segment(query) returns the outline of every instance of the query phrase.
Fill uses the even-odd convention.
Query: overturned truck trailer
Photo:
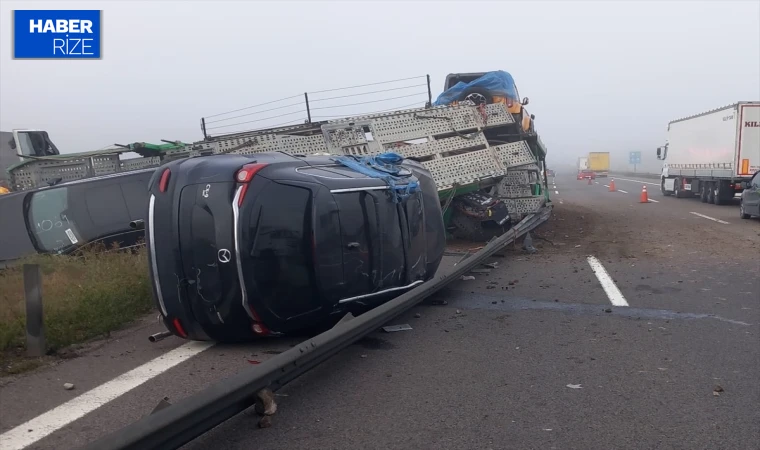
[[[447,223],[454,234],[464,238],[481,240],[500,234],[527,215],[536,212],[549,201],[544,166],[546,152],[536,133],[524,133],[506,105],[501,103],[475,105],[466,101],[455,105],[402,110],[379,114],[351,117],[337,120],[212,137],[189,146],[188,150],[195,154],[204,155],[229,153],[244,154],[279,151],[297,155],[327,154],[341,156],[363,157],[391,151],[420,162],[429,170],[435,179]]]

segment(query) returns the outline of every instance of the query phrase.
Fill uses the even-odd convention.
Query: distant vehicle
[[[760,216],[760,171],[757,171],[749,182],[744,182],[745,184],[740,201],[740,217],[743,219],[748,219],[754,216]]]
[[[740,102],[700,114],[673,121],[668,124],[667,143],[656,151],[658,160],[663,161],[661,176],[661,191],[663,195],[681,198],[699,196],[701,202],[722,205],[731,202],[737,194],[741,193],[744,185],[760,167],[760,102]]]
[[[547,177],[555,177],[556,175],[554,170],[548,169],[547,168],[546,173]]]
[[[579,171],[577,179],[580,180],[589,179],[595,180],[597,175],[594,171],[587,169],[586,169]]]
[[[577,168],[578,172],[583,171],[581,170],[589,169],[589,164],[588,157],[579,157],[578,160]]]
[[[147,186],[154,169],[150,169],[79,180],[48,187],[12,193],[0,196],[0,229],[4,234],[3,243],[0,247],[0,265],[37,253],[44,254],[68,254],[94,243],[102,243],[108,247],[118,244],[122,248],[135,246],[143,239],[145,231],[131,227],[131,223],[145,219],[148,201]]]
[[[445,247],[445,229],[436,185],[430,173],[420,163],[404,159],[397,178],[406,180],[395,187],[418,187],[399,200],[383,179],[368,176],[339,163],[329,156],[295,156],[284,153],[264,152],[248,155],[231,154],[189,158],[169,163],[157,170],[150,183],[146,239],[150,259],[152,283],[157,306],[170,333],[192,340],[242,341],[268,335],[297,332],[335,321],[347,312],[362,312],[432,278],[439,266]]]
[[[588,169],[593,170],[596,176],[603,177],[607,177],[608,175],[610,164],[610,156],[609,152],[590,152],[588,155]]]

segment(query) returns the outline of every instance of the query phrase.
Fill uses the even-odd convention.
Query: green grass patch
[[[119,251],[94,248],[76,256],[38,255],[19,262],[10,267],[0,271],[0,356],[21,355],[25,348],[26,332],[25,301],[23,283],[23,264],[39,264],[42,276],[42,291],[45,333],[48,354],[54,353],[59,349],[105,335],[126,325],[151,311],[153,307],[146,250],[142,247],[133,252]]]

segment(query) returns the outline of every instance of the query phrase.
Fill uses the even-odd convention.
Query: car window
[[[68,186],[33,193],[31,197],[28,215],[29,225],[35,236],[39,247],[45,252],[58,252],[71,245],[75,245],[81,241],[81,235],[72,217],[67,213],[69,205],[68,198]]]
[[[88,211],[93,225],[98,228],[108,229],[117,228],[126,228],[130,222],[130,218],[125,206],[120,183],[106,184],[108,185],[93,186],[85,191],[85,199]]]
[[[760,188],[760,172],[759,172],[757,173],[756,173],[751,181],[751,185],[756,188]]]

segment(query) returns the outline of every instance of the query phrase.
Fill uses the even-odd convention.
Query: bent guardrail
[[[425,283],[362,315],[340,323],[331,329],[304,342],[254,367],[249,368],[196,394],[181,400],[88,445],[84,449],[101,450],[123,450],[176,449],[254,405],[257,393],[263,389],[275,391],[407,310],[468,272],[485,259],[547,220],[551,214],[552,206],[548,205],[536,213],[526,217],[514,227],[501,236],[490,241],[484,248],[461,261],[444,273]]]

